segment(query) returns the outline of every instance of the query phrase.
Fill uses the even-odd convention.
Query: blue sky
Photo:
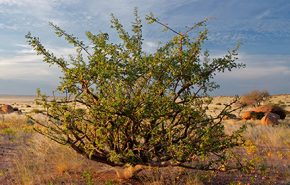
[[[110,13],[115,14],[123,24],[128,25],[132,22],[133,9],[137,6],[142,17],[151,11],[164,22],[181,31],[186,27],[207,17],[211,19],[208,23],[209,39],[203,48],[209,49],[212,57],[221,56],[226,53],[227,49],[233,48],[237,42],[243,43],[240,50],[239,61],[247,65],[246,69],[237,70],[217,76],[216,80],[222,87],[215,92],[216,95],[229,95],[242,94],[255,89],[268,90],[271,94],[290,93],[290,0],[284,0],[108,0],[104,1],[96,0],[0,0],[0,94],[18,94],[31,95],[35,94],[37,88],[41,88],[45,92],[49,94],[57,85],[60,74],[56,68],[50,67],[41,61],[41,57],[37,56],[26,43],[25,36],[30,30],[34,36],[39,36],[42,42],[59,56],[65,56],[73,52],[72,48],[54,36],[53,30],[49,27],[48,22],[53,22],[68,31],[85,40],[85,31],[91,31],[96,33],[100,31],[114,33],[109,24]],[[144,50],[149,51],[155,51],[159,41],[166,39],[171,34],[162,32],[159,26],[144,25]]]

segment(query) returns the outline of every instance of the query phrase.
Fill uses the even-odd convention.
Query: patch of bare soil
[[[10,173],[10,169],[15,168],[15,163],[14,165],[13,160],[18,153],[18,144],[12,143],[5,141],[5,138],[4,138],[0,136],[0,177],[0,184],[8,184],[6,185],[12,184],[10,185],[15,184],[15,180],[13,174]],[[4,139],[4,143],[3,141]]]
[[[57,164],[54,162],[58,162],[57,159],[49,159],[49,157],[57,157],[53,154],[40,157],[36,154],[30,151],[28,147],[30,147],[28,143],[20,143],[8,141],[4,141],[5,137],[1,136],[0,151],[0,184],[6,185],[29,184],[52,184],[56,185],[67,184],[83,185],[90,184],[106,184],[107,182],[118,183],[114,170],[110,170],[107,165],[95,162],[82,158],[82,156],[78,156],[81,164],[75,168],[68,166],[64,166],[69,164],[62,164],[61,162]],[[23,149],[27,148],[30,152],[24,152]],[[43,160],[43,164],[40,163],[39,160]]]
[[[60,185],[64,184],[85,185],[101,185],[105,184],[110,185],[116,184],[133,185],[145,185],[154,184],[159,185],[170,184],[181,185],[185,184],[206,185],[224,185],[228,184],[237,185],[247,184],[284,185],[290,185],[290,179],[289,175],[290,169],[290,164],[289,137],[287,137],[287,132],[282,129],[267,127],[253,127],[251,133],[247,130],[250,136],[256,144],[261,144],[261,147],[256,148],[256,153],[249,154],[257,165],[267,164],[267,166],[261,166],[257,169],[253,170],[249,173],[244,173],[239,171],[221,172],[204,172],[192,170],[181,170],[176,168],[148,169],[142,171],[133,178],[128,180],[121,180],[117,178],[115,170],[109,166],[86,159],[68,148],[55,143],[34,132],[28,132],[19,136],[10,132],[5,124],[2,128],[0,124],[0,130],[7,129],[6,133],[0,135],[0,185],[35,184],[47,184]],[[0,103],[14,104],[20,107],[25,113],[31,109],[36,108],[30,99],[23,100],[18,103],[14,96],[4,100],[0,98]],[[271,103],[283,103],[286,109],[290,110],[290,96],[275,96],[270,99]],[[229,101],[224,97],[219,97],[213,109],[219,110],[219,102],[224,102]],[[273,147],[280,145],[284,147],[283,150],[275,151]],[[21,124],[16,132],[22,132],[27,127],[20,128]],[[289,115],[285,122],[290,123]],[[284,143],[280,143],[280,141],[288,141]],[[267,146],[263,149],[262,144]]]
[[[114,169],[104,164],[88,160],[81,156],[68,152],[65,155],[76,155],[71,158],[68,156],[62,159],[61,153],[66,151],[59,148],[49,148],[52,146],[46,146],[50,149],[46,152],[42,151],[44,155],[40,156],[35,151],[28,149],[32,147],[30,143],[20,143],[8,141],[6,137],[1,137],[0,152],[0,170],[1,174],[0,179],[0,184],[6,185],[25,184],[18,179],[23,175],[24,175],[31,179],[29,184],[52,184],[56,185],[67,184],[83,185],[90,184],[100,185],[107,184],[122,184],[126,185],[159,184],[161,185],[166,184],[170,185],[173,184],[179,185],[188,184],[198,184],[198,183],[191,183],[190,177],[198,177],[199,180],[199,185],[220,185],[233,184],[233,182],[243,184],[254,184],[258,185],[262,184],[269,185],[285,185],[289,184],[289,178],[283,176],[283,170],[287,170],[287,167],[282,169],[273,168],[262,171],[254,171],[250,173],[243,173],[238,171],[224,172],[204,172],[192,170],[180,170],[176,168],[153,169],[149,169],[142,171],[134,178],[127,180],[119,180],[117,177]],[[36,175],[33,177],[29,174],[18,174],[24,171],[14,170],[22,166]],[[22,163],[16,166],[15,159],[18,159],[18,163]],[[40,179],[34,177],[38,175]],[[23,151],[26,147],[27,151]],[[43,144],[48,144],[43,141]],[[80,164],[73,164],[77,162]],[[58,156],[61,160],[57,159]]]

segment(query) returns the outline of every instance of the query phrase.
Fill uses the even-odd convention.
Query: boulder
[[[252,119],[256,119],[255,120],[257,119],[260,120],[264,117],[266,113],[262,112],[257,112],[253,111],[252,114]]]
[[[258,120],[256,119],[260,120],[264,117],[265,113],[263,112],[247,111],[245,111],[242,115],[242,119],[247,120]]]
[[[271,105],[263,105],[258,107],[257,107],[252,111],[259,112],[271,112],[273,106]]]
[[[17,112],[19,111],[19,108],[17,107],[13,107],[13,110]]]
[[[245,120],[250,120],[251,118],[252,111],[245,111],[242,115],[242,119]]]
[[[5,114],[6,114],[14,112],[14,110],[12,106],[10,105],[2,105],[1,108],[1,112]]]
[[[261,124],[264,125],[278,125],[279,123],[280,116],[277,114],[270,112],[268,113],[264,114],[266,115],[261,119]]]

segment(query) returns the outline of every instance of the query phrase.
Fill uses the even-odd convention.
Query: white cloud
[[[78,0],[0,0],[0,5],[1,13],[7,15],[12,15],[8,18],[12,20],[16,17],[17,17],[17,19],[13,26],[9,26],[15,29],[17,28],[19,29],[24,25],[29,26],[33,25],[35,26],[39,26],[45,24],[50,21],[53,21],[57,23],[61,23],[64,19],[63,13],[57,9],[61,6],[72,5],[80,1]],[[20,19],[24,19],[21,21],[20,23]]]
[[[90,1],[86,0],[83,2],[87,2],[88,7],[87,8],[88,11],[90,15],[92,15],[100,20],[101,19],[105,21],[109,19],[111,13],[115,14],[118,18],[124,22],[132,21],[133,13],[134,8],[137,7],[141,15],[147,14],[151,12],[152,12],[158,16],[164,17],[168,17],[168,13],[181,6],[185,6],[187,4],[191,4],[201,0],[170,0],[172,1],[164,0],[149,0],[143,1],[129,0],[125,0],[119,1],[121,0],[98,1]]]
[[[227,72],[219,76],[223,78],[234,79],[251,80],[255,80],[259,79],[261,80],[266,77],[285,76],[286,78],[286,76],[290,77],[290,68],[285,66],[269,67],[264,67],[260,66],[262,67],[251,67],[243,69],[237,70],[239,71]]]
[[[237,70],[235,70],[232,72],[227,72],[219,75],[218,77],[224,79],[230,79],[235,80],[233,79],[248,80],[260,80],[262,81],[264,77],[270,78],[272,77],[273,79],[277,77],[285,76],[285,79],[290,78],[290,67],[289,63],[290,59],[290,55],[250,55],[245,53],[241,53],[239,59],[240,57],[239,61],[245,64],[246,64],[246,68]]]
[[[58,78],[61,74],[59,69],[55,66],[48,67],[50,66],[42,61],[43,57],[39,55],[37,55],[35,51],[31,49],[29,45],[19,43],[14,45],[17,49],[13,56],[9,55],[11,56],[0,57],[0,80],[18,80],[41,81],[45,81],[49,83],[54,83],[55,84],[58,80]],[[62,57],[67,58],[68,55],[71,54],[73,55],[75,53],[74,48],[67,47],[63,47],[48,45],[47,49],[54,53],[58,57]]]
[[[268,54],[262,55],[254,55],[246,53],[241,53],[239,62],[243,62],[247,65],[246,68],[240,69],[236,69],[232,71],[219,74],[217,76],[215,79],[221,86],[221,88],[214,92],[220,95],[228,95],[243,94],[250,91],[255,89],[259,89],[268,90],[271,94],[284,93],[289,93],[290,66],[290,55],[272,55]]]
[[[267,17],[271,12],[269,9],[267,10],[266,10],[256,16],[256,19],[262,19]]]
[[[40,59],[41,61],[41,57],[33,54],[21,54],[23,55],[19,55],[8,57],[4,57],[0,58],[0,66],[4,67],[7,66],[12,65],[16,65],[22,63],[34,63],[39,61]]]
[[[290,55],[282,55],[268,54],[270,55],[264,54],[265,55],[241,53],[240,52],[239,57],[240,61],[244,63],[249,66],[262,66],[260,65],[267,66],[285,66],[289,66],[290,59]]]
[[[27,66],[17,67],[13,67],[8,71],[3,68],[0,69],[1,74],[0,77],[1,80],[18,80],[16,79],[23,80],[29,80],[33,81],[42,80],[53,75],[48,69],[41,68],[36,66],[29,66],[25,65]],[[9,67],[8,65],[7,67]]]
[[[18,1],[17,3],[17,0],[0,0],[0,4],[9,5],[14,5],[20,2]]]
[[[24,58],[29,61],[33,61],[35,56],[38,59],[42,59],[42,57],[41,56],[37,56],[35,51],[34,51],[30,45],[22,44],[16,44],[14,45],[18,48],[15,52],[21,55],[13,57],[15,58],[25,56]],[[48,50],[58,57],[65,57],[65,58],[69,55],[74,55],[75,53],[75,49],[72,47],[62,47],[50,45],[49,46],[45,46],[47,49]],[[1,61],[1,57],[0,59]],[[16,60],[18,60],[17,58]]]
[[[1,60],[0,63],[0,79],[3,80],[26,80],[35,81],[42,80],[55,79],[54,75],[56,75],[54,71],[48,68],[48,65],[39,64],[25,63],[23,61],[20,63],[8,63],[12,60],[8,61],[4,64]],[[13,60],[17,60],[17,58],[13,59]]]
[[[17,53],[17,54],[13,56],[1,57],[0,60],[0,80],[15,80],[19,79],[24,80],[31,80],[36,81],[40,80],[49,81],[56,81],[60,74],[59,69],[55,66],[48,67],[50,66],[42,61],[42,56],[36,55],[35,51],[31,50],[25,45],[17,44],[21,48]],[[56,56],[63,57],[67,56],[69,54],[73,54],[73,48],[67,48],[55,47],[51,50]]]
[[[1,54],[0,61],[0,79],[16,78],[19,79],[47,79],[57,74],[56,69],[49,69],[47,65],[41,62],[41,57],[36,55],[34,51],[29,46],[21,44],[15,45],[15,43],[20,43],[26,33],[30,30],[48,44],[44,44],[53,52],[58,56],[66,56],[74,53],[73,48],[65,47],[58,47],[53,44],[63,45],[56,41],[51,29],[48,29],[48,21],[51,21],[60,26],[69,32],[78,35],[84,35],[85,30],[91,30],[92,32],[107,31],[109,27],[110,13],[114,13],[127,28],[133,20],[133,11],[134,7],[138,7],[141,17],[144,18],[144,14],[152,12],[164,22],[179,30],[207,16],[213,16],[218,19],[209,21],[209,41],[215,48],[215,44],[219,46],[232,47],[236,41],[241,41],[246,43],[242,48],[247,48],[249,43],[260,49],[261,53],[273,53],[278,52],[284,48],[280,53],[286,52],[288,46],[286,42],[290,35],[290,26],[288,13],[289,5],[281,6],[281,3],[266,2],[260,5],[262,1],[247,3],[236,0],[225,4],[224,1],[215,2],[196,0],[148,0],[144,1],[128,0],[109,0],[105,1],[83,0],[0,0],[0,13],[1,19],[0,28],[1,34],[4,38],[0,50]],[[289,79],[289,64],[290,59],[289,55],[250,55],[246,53],[242,53],[239,57],[241,62],[247,63],[247,68],[223,74],[220,78],[227,79],[259,79],[271,76],[274,77],[279,75]],[[164,41],[170,33],[160,33],[161,27],[156,25],[149,29],[144,25],[144,39],[143,49],[149,53],[155,51],[158,46],[158,41]],[[255,53],[256,48],[252,48],[251,53]],[[11,43],[6,43],[6,40],[11,40]],[[114,35],[110,38],[114,41]],[[239,11],[235,8],[239,6]],[[267,44],[275,44],[267,46]],[[11,57],[3,57],[9,55]]]
[[[14,25],[12,25],[0,23],[0,29],[14,30],[17,30],[17,27]]]
[[[143,48],[145,52],[152,53],[158,49],[159,45],[159,43],[158,42],[150,41],[145,41],[143,44]]]
[[[79,0],[0,0],[0,4],[4,5],[24,7],[38,7],[41,9],[51,9],[51,8],[56,6],[60,4],[73,4],[77,2],[79,2]]]

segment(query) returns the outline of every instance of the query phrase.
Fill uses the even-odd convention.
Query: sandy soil
[[[4,95],[0,95],[0,105],[3,104],[8,104],[14,107],[14,108],[18,108],[20,110],[25,113],[31,111],[33,109],[38,107],[35,103],[35,96],[16,96]]]
[[[11,144],[8,138],[2,138],[0,137],[0,184],[14,184],[13,177],[5,175],[1,175],[1,173],[4,173],[10,169],[8,168],[14,168],[13,163],[11,163],[11,159],[18,153],[19,155],[19,146],[17,143]],[[8,104],[18,108],[24,113],[31,111],[32,109],[39,108],[34,102],[35,96],[6,96],[0,95],[0,104]],[[290,111],[290,95],[274,95],[269,98],[265,103],[270,103],[275,104],[282,105],[284,109]],[[226,97],[220,96],[214,98],[213,102],[210,108],[213,114],[216,112],[220,111],[224,104],[229,103],[234,97]],[[240,176],[245,179],[245,178],[249,179],[252,177],[244,177],[240,174],[218,174],[212,179],[217,182],[213,184],[222,184],[226,182],[232,182],[233,178]],[[104,173],[101,171],[96,170],[92,175],[95,179],[99,179],[99,182],[108,183],[107,179],[115,179],[115,172],[111,170]],[[100,168],[100,169],[104,168],[102,164],[91,163],[89,160],[85,165],[91,166],[95,166],[94,170]],[[279,181],[279,177],[277,174],[277,180],[275,174],[273,174],[274,180],[272,181],[268,179],[259,179],[260,182],[272,182]],[[71,178],[75,175],[76,179],[82,177],[82,172],[71,172],[69,177]],[[130,181],[126,181],[124,184],[143,184],[139,179]],[[62,180],[66,178],[64,175],[62,178]],[[280,185],[286,182],[284,180]],[[290,120],[288,116],[286,120]],[[209,182],[208,185],[213,183]],[[235,114],[239,114],[237,111]],[[77,182],[72,184],[78,184]]]

